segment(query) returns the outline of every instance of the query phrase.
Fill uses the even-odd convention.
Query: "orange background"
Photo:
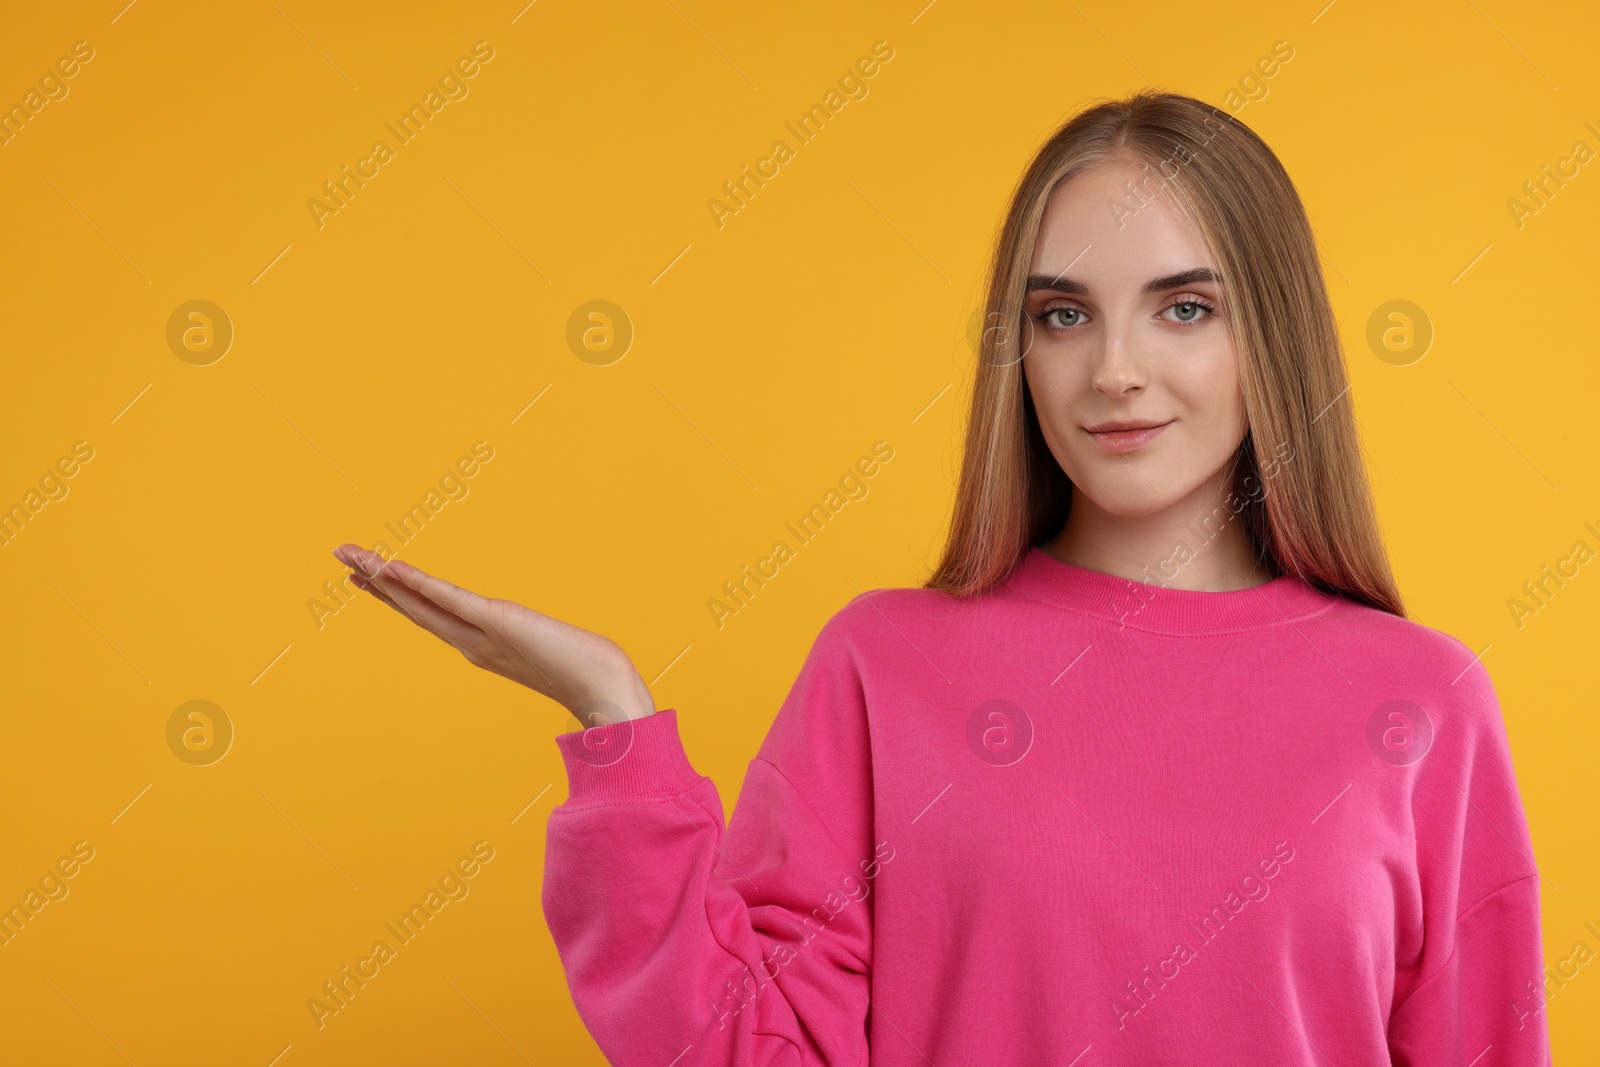
[[[1589,566],[1520,626],[1509,604],[1580,541],[1600,548],[1592,314],[1600,182],[1589,159],[1530,217],[1509,203],[1600,128],[1593,5],[1441,4],[834,4],[790,10],[710,3],[378,5],[269,0],[227,6],[113,1],[11,11],[0,39],[0,103],[21,102],[80,40],[94,53],[0,150],[5,389],[0,390],[0,506],[41,502],[0,553],[5,632],[0,903],[19,901],[81,840],[94,853],[0,954],[0,1061],[90,1064],[602,1063],[571,1003],[540,908],[544,823],[566,786],[554,739],[573,720],[366,599],[333,610],[334,545],[386,541],[386,525],[441,492],[403,557],[485,594],[509,597],[617,638],[680,721],[691,758],[730,802],[817,629],[858,590],[919,582],[941,541],[950,502],[985,254],[1012,185],[1038,141],[1084,101],[1156,82],[1229,108],[1266,138],[1295,177],[1318,230],[1385,532],[1411,613],[1484,652],[1503,704],[1544,882],[1546,955],[1558,961],[1600,924],[1600,876],[1594,852],[1594,650],[1600,581]],[[427,928],[320,1029],[306,1004],[481,841],[494,852]],[[708,603],[881,440],[894,457],[744,609],[718,626]],[[1600,964],[1588,963],[1548,1004],[1557,1063],[1594,1062]],[[174,710],[196,699],[219,707],[234,735],[223,759],[190,765],[167,740]],[[786,130],[881,40],[893,54],[808,145]],[[493,53],[407,144],[385,130],[481,40]],[[1434,334],[1421,359],[1368,345],[1374,314],[1394,299],[1414,303]],[[794,154],[739,212],[718,222],[708,203],[783,138]],[[633,332],[627,351],[568,343],[574,311],[602,299]],[[201,333],[169,346],[169,318],[193,299],[216,304],[234,333],[222,358]],[[381,138],[395,150],[335,214],[307,207]],[[447,478],[478,441],[493,451],[470,478]],[[81,440],[93,455],[57,482],[48,473]],[[1265,79],[1251,72],[1281,41],[1294,53]]]

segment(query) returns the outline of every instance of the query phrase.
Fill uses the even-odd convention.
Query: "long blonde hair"
[[[923,586],[967,597],[1006,578],[1030,548],[1055,535],[1068,515],[1073,487],[1043,439],[1022,370],[1025,285],[1047,200],[1061,183],[1090,167],[1124,159],[1145,167],[1149,181],[1170,192],[1195,225],[1223,277],[1222,298],[1235,345],[1249,431],[1235,456],[1237,475],[1248,488],[1239,517],[1257,556],[1268,569],[1405,618],[1384,549],[1361,456],[1338,333],[1306,212],[1288,175],[1268,145],[1237,119],[1193,97],[1145,88],[1121,100],[1100,102],[1067,121],[1042,144],[1015,188],[993,250],[970,413],[950,532],[939,563]]]

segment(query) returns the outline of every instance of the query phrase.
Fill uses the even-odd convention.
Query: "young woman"
[[[1303,204],[1275,155],[1243,124],[1190,97],[1147,91],[1081,112],[1042,145],[1016,187],[996,247],[952,530],[939,565],[923,587],[877,589],[852,598],[823,627],[749,770],[726,829],[717,788],[686,759],[673,709],[659,711],[627,655],[611,641],[505,600],[488,599],[350,544],[337,551],[359,585],[484,666],[561,702],[589,729],[558,736],[570,793],[549,819],[543,905],[579,1012],[610,1062],[631,1065],[1259,1064],[1349,1067],[1548,1064],[1537,871],[1495,692],[1483,664],[1456,638],[1406,619],[1384,555],[1361,462],[1337,332]]]

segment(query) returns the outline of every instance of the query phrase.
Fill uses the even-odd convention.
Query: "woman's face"
[[[1047,204],[1030,269],[1023,324],[1024,373],[1048,447],[1079,493],[1109,514],[1144,516],[1192,499],[1202,506],[1231,488],[1231,475],[1222,469],[1248,430],[1229,324],[1223,319],[1217,268],[1167,192],[1161,192],[1136,165],[1114,164],[1077,174],[1058,188]],[[1124,424],[1157,428],[1116,432]]]

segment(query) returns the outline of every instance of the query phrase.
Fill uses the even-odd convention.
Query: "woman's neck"
[[[1170,588],[1203,591],[1227,591],[1255,587],[1277,575],[1257,559],[1244,525],[1243,511],[1233,512],[1242,499],[1208,491],[1197,500],[1194,495],[1160,512],[1139,516],[1114,515],[1098,507],[1076,489],[1069,516],[1059,533],[1039,547],[1057,560],[1090,570]]]

